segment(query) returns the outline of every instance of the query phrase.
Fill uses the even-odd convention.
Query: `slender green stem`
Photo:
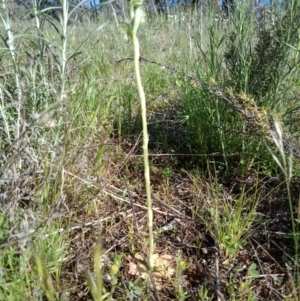
[[[145,184],[146,188],[147,200],[148,216],[149,246],[149,261],[148,263],[151,270],[154,266],[153,257],[154,248],[153,235],[153,219],[152,202],[151,195],[150,172],[149,165],[148,142],[149,138],[148,136],[147,121],[146,100],[141,78],[139,63],[140,54],[139,47],[139,42],[135,31],[133,31],[132,38],[134,49],[134,58],[135,70],[138,88],[141,105],[141,109],[143,128],[143,146],[144,168]]]
[[[66,75],[67,55],[67,26],[69,17],[68,12],[69,4],[67,0],[63,0],[62,3],[62,21],[61,19],[62,32],[61,39],[62,39],[61,68],[61,76],[62,82],[60,100],[62,101],[66,97],[65,88]]]
[[[135,71],[136,75],[139,94],[141,102],[141,109],[143,128],[143,144],[144,166],[145,170],[144,170],[146,189],[147,199],[148,217],[149,239],[149,266],[152,270],[153,266],[153,253],[154,249],[153,236],[153,216],[152,205],[151,192],[150,175],[149,162],[148,145],[149,135],[148,137],[147,119],[146,102],[144,90],[142,84],[140,72],[139,61],[140,54],[139,53],[139,42],[135,34],[133,35],[134,55]]]

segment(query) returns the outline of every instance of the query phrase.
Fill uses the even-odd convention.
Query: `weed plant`
[[[241,118],[237,112],[241,104],[231,105],[221,99],[208,88],[214,82],[225,90],[239,94],[244,93],[254,100],[255,104],[270,115],[279,114],[287,128],[290,128],[291,120],[287,117],[297,110],[297,95],[292,92],[299,83],[298,71],[294,64],[295,56],[286,45],[289,42],[295,44],[298,36],[297,32],[299,17],[294,11],[296,3],[292,3],[284,12],[274,9],[272,15],[273,19],[265,19],[258,25],[253,15],[249,15],[246,4],[239,4],[236,9],[236,13],[225,24],[226,34],[222,31],[217,22],[207,24],[207,31],[209,35],[208,43],[199,45],[203,63],[198,66],[197,78],[202,85],[201,89],[190,87],[186,92],[184,109],[188,118],[188,125],[192,134],[191,139],[194,143],[193,151],[209,154],[219,153],[226,170],[233,170],[238,165],[237,173],[245,172],[258,163],[263,172],[270,174],[276,170],[276,166],[270,164],[271,159],[264,144],[264,134],[260,135],[255,127],[251,126],[245,118]],[[291,141],[298,133],[293,130],[290,134]],[[285,97],[292,94],[295,96]]]
[[[75,18],[69,1],[62,0],[60,9],[43,9],[38,1],[33,1],[32,10],[23,15],[33,18],[21,20],[11,14],[12,2],[3,0],[1,4],[0,119],[0,300],[76,300],[82,298],[99,300],[186,299],[213,300],[221,296],[226,300],[254,300],[265,291],[279,299],[290,294],[290,300],[298,300],[298,218],[293,211],[298,205],[293,188],[299,166],[299,41],[299,2],[293,0],[282,10],[273,7],[269,14],[256,20],[245,5],[239,5],[228,20],[220,18],[220,10],[215,8],[216,1],[192,10],[174,11],[174,17],[156,16],[139,29],[140,61],[135,56],[135,63],[140,65],[148,108],[147,116],[151,143],[161,147],[151,149],[150,163],[154,178],[152,185],[155,189],[153,241],[146,228],[144,184],[141,180],[143,167],[139,139],[142,129],[147,137],[140,115],[141,106],[136,92],[134,60],[131,48],[124,41],[124,34],[118,28],[123,19],[128,20],[125,2],[120,4],[123,15],[118,15],[117,6],[108,6],[90,19],[87,14]],[[278,270],[269,275],[263,258],[249,249],[251,233],[255,225],[264,223],[256,218],[264,200],[259,197],[264,188],[274,189],[266,182],[262,190],[258,188],[262,174],[281,182],[283,177],[292,222],[293,254],[288,253],[294,270],[290,292],[283,281],[282,288],[275,285],[287,274],[280,256],[271,248],[273,232],[267,243],[261,242],[265,257],[270,253]],[[165,263],[164,270],[174,270],[174,275],[168,274],[159,290],[154,289],[159,282],[127,269],[129,264],[150,265],[133,255],[148,244],[150,254],[154,248],[174,259],[172,269]],[[236,194],[218,182],[242,181],[251,174],[257,175],[249,190],[244,187]],[[243,262],[245,269],[237,265],[246,253],[250,254]],[[130,179],[129,188],[124,188],[124,174]],[[94,248],[99,236],[102,248]],[[175,224],[164,233],[165,224]],[[211,166],[215,166],[215,174],[211,176]],[[182,162],[183,169],[177,168],[178,161]],[[111,22],[101,31],[106,20]],[[168,120],[163,124],[157,116]],[[134,200],[128,199],[130,189]],[[226,272],[230,262],[231,274]],[[133,207],[137,212],[134,220]]]
[[[219,248],[225,258],[225,262],[230,262],[236,256],[246,243],[245,237],[255,221],[255,215],[259,199],[255,194],[249,198],[247,197],[245,192],[243,191],[237,200],[227,200],[223,197],[218,197],[218,191],[213,198],[216,202],[211,210],[211,215],[214,221],[214,232],[216,236],[216,240],[219,244]],[[222,208],[220,212],[219,207]]]
[[[65,254],[67,247],[66,237],[61,234],[62,224],[56,219],[63,215],[61,206],[67,210],[66,197],[64,192],[65,176],[63,169],[67,142],[69,137],[65,133],[69,132],[69,125],[76,117],[76,113],[69,119],[66,113],[69,109],[71,86],[77,81],[68,81],[70,75],[73,75],[75,58],[80,54],[78,50],[84,41],[77,42],[72,54],[68,48],[69,18],[72,13],[68,6],[69,1],[62,1],[58,20],[52,18],[46,13],[54,9],[42,10],[37,1],[32,2],[33,19],[18,27],[11,17],[11,2],[1,0],[1,21],[3,25],[1,32],[1,78],[0,91],[1,103],[0,130],[1,176],[0,196],[3,221],[1,227],[2,239],[0,300],[39,300],[44,293],[49,300],[58,300],[57,285],[60,280],[60,267],[66,259]],[[34,256],[36,256],[37,270],[34,266]],[[79,104],[78,96],[75,106]],[[98,125],[94,125],[94,133]]]

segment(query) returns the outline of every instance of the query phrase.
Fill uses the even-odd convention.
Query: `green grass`
[[[128,16],[112,15],[110,3],[107,10],[99,12],[99,20],[95,21],[87,14],[75,21],[69,14],[64,0],[64,14],[57,20],[36,9],[32,19],[19,19],[11,14],[12,2],[1,1],[0,85],[0,300],[194,300],[213,300],[221,296],[227,300],[260,300],[264,291],[274,300],[299,300],[299,190],[297,184],[299,177],[299,35],[300,11],[298,1],[292,0],[286,14],[280,14],[275,6],[262,24],[242,4],[230,20],[214,20],[220,12],[210,7],[194,10],[177,10],[173,17],[153,16],[139,30],[141,78],[147,101],[151,187],[153,200],[154,270],[148,269],[149,235],[147,225],[147,206],[143,170],[142,126],[141,109],[135,78],[134,55],[130,41],[125,41],[120,25]],[[287,214],[288,221],[280,219]]]

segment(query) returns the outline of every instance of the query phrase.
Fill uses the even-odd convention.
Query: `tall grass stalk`
[[[294,216],[294,209],[292,200],[291,189],[291,182],[293,175],[293,155],[292,151],[287,159],[286,155],[284,145],[282,129],[278,118],[274,117],[274,123],[275,131],[270,133],[274,142],[279,153],[281,158],[280,158],[272,151],[270,147],[268,148],[274,160],[277,164],[281,170],[284,177],[287,191],[291,219],[292,231],[292,235],[294,244],[295,252],[295,256],[294,260],[295,266],[295,278],[298,283],[299,277],[299,255],[298,251],[299,243],[299,227],[296,226],[296,222]],[[293,288],[293,292],[295,300],[299,300],[298,295],[294,286]]]
[[[41,14],[39,9],[38,8],[38,4],[36,0],[33,0],[32,3],[33,7],[33,11],[35,19],[37,32],[38,40],[38,48],[40,53],[39,58],[39,70],[41,77],[45,80],[44,68],[43,67],[44,51],[44,47],[45,41],[43,35],[43,25],[42,27],[43,22],[41,22]]]
[[[61,86],[60,100],[62,101],[65,99],[66,95],[65,88],[66,76],[67,56],[67,30],[69,15],[68,16],[69,3],[67,0],[63,0],[62,3],[62,12],[61,25],[62,29],[61,36],[62,44],[61,57],[61,61],[60,70],[62,83]]]
[[[141,110],[143,130],[143,146],[144,168],[145,182],[147,198],[148,217],[149,253],[149,257],[148,262],[150,270],[152,270],[154,265],[153,254],[154,250],[153,229],[153,216],[152,205],[151,192],[150,175],[149,160],[148,143],[149,139],[148,134],[147,121],[146,100],[141,78],[139,62],[140,55],[139,42],[137,35],[137,31],[140,24],[143,20],[144,16],[143,0],[131,0],[129,3],[129,11],[131,22],[131,24],[126,24],[127,35],[131,37],[133,43],[134,53],[134,61],[136,77],[140,100],[141,106]]]
[[[67,74],[66,69],[67,71],[67,65],[70,60],[79,54],[78,52],[73,53],[69,58],[67,54],[68,38],[68,23],[72,14],[79,6],[86,1],[81,1],[69,12],[69,0],[61,0],[61,8],[60,25],[61,29],[58,29],[53,19],[51,22],[53,26],[60,35],[61,41],[61,45],[59,61],[58,67],[60,72],[61,81],[60,94],[60,101],[64,101],[66,98],[66,86]],[[57,7],[51,7],[52,10],[57,9]],[[43,9],[44,12],[49,9]]]
[[[89,275],[87,279],[91,292],[92,295],[94,300],[97,301],[105,300],[109,295],[109,293],[106,293],[103,284],[103,274],[101,266],[101,258],[102,246],[100,245],[95,249],[94,256],[94,275],[90,274]]]
[[[11,26],[10,11],[6,0],[2,0],[1,3],[2,11],[0,15],[5,30],[7,35],[7,39],[3,37],[1,38],[4,40],[9,51],[12,64],[13,68],[13,75],[16,87],[17,101],[15,106],[17,113],[17,122],[15,128],[15,137],[17,142],[20,137],[21,126],[22,118],[21,110],[22,102],[22,95],[21,82],[19,73],[18,62],[15,44],[15,37],[12,30]]]

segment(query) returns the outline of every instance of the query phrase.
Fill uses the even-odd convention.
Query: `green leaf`
[[[101,145],[96,156],[94,160],[94,164],[96,165],[98,163],[102,160],[103,154],[105,150],[105,145]]]
[[[130,24],[126,23],[121,23],[120,26],[121,30],[125,33],[125,37],[127,38],[131,38],[132,40],[132,28]]]
[[[105,22],[98,27],[97,26],[96,32],[101,30],[109,24],[109,21],[107,21]]]
[[[4,213],[0,213],[0,243],[5,243],[9,236],[9,227],[6,215]]]
[[[74,53],[68,58],[67,63],[72,59],[81,54],[83,52],[78,51],[80,52],[76,52]]]
[[[249,276],[255,277],[255,278],[259,277],[260,273],[259,275],[259,271],[257,271],[257,265],[254,263],[252,263],[249,268],[247,274]]]
[[[51,7],[45,8],[40,11],[40,13],[42,13],[53,10],[59,10],[63,8],[60,6],[54,6],[56,7]]]
[[[60,36],[60,29],[58,28],[56,20],[51,18],[50,16],[48,19],[47,17],[47,20],[53,27]]]

